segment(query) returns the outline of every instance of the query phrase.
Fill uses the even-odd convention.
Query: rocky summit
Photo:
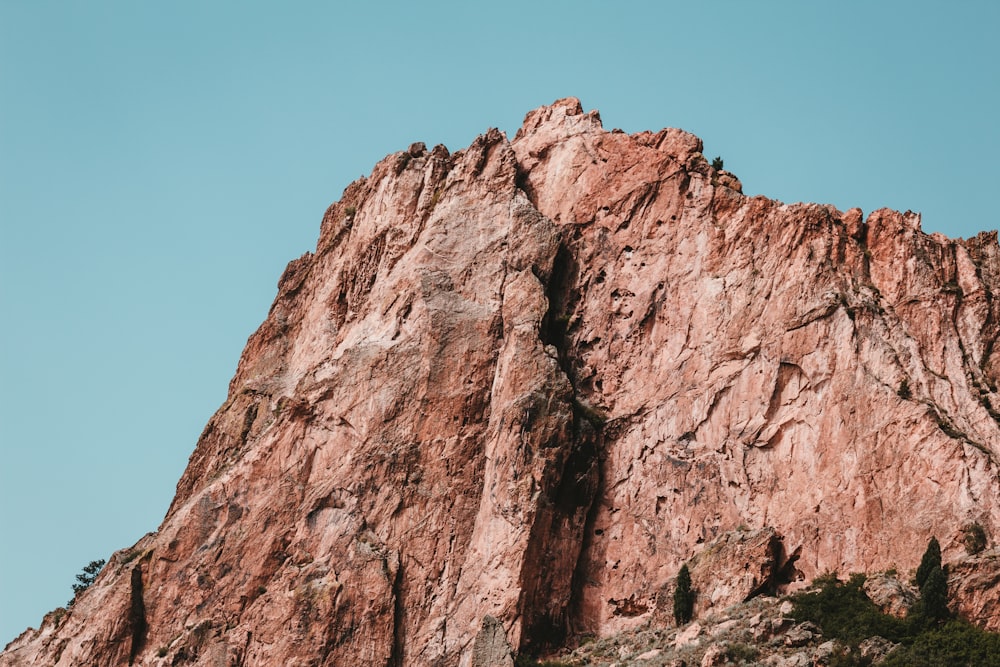
[[[1000,253],[996,231],[961,241],[923,232],[914,212],[848,210],[745,196],[738,178],[706,160],[700,139],[677,128],[631,134],[603,128],[599,115],[568,98],[529,113],[513,140],[492,129],[458,152],[416,144],[379,162],[369,176],[351,184],[323,216],[317,248],[287,265],[268,317],[247,343],[224,404],[206,424],[161,527],[111,557],[91,588],[6,646],[0,665],[510,666],[517,655],[559,650],[585,635],[599,639],[652,627],[675,637],[671,598],[680,565],[690,566],[697,619],[717,618],[733,604],[801,587],[823,572],[914,571],[931,535],[940,541],[955,611],[985,628],[1000,629],[1000,554],[989,547],[970,557],[962,544],[970,524],[992,537],[1000,526],[1000,352],[997,348]]]

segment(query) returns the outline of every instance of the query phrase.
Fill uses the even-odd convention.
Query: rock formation
[[[977,521],[992,535],[1000,525],[1000,416],[997,288],[1000,284],[1000,249],[995,232],[964,241],[921,233],[918,215],[880,209],[872,214],[744,196],[736,176],[710,167],[697,137],[677,129],[630,134],[603,130],[599,116],[569,98],[529,113],[513,141],[493,129],[457,153],[418,144],[386,158],[325,212],[316,250],[288,264],[269,316],[248,342],[224,404],[206,425],[160,529],[113,556],[96,582],[68,612],[53,614],[6,647],[0,665],[508,665],[512,653],[556,646],[575,633],[605,635],[670,616],[670,590],[679,566],[691,559],[700,613],[828,571],[912,570],[933,533],[948,562],[963,559],[961,526]],[[981,624],[1000,628],[996,578],[984,577],[965,598]],[[963,561],[966,583],[974,580],[980,558]]]

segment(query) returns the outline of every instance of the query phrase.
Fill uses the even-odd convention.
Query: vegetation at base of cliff
[[[942,569],[941,553],[939,544],[935,537],[931,537],[915,576],[915,582],[918,587],[922,587],[933,569]]]
[[[933,568],[920,590],[920,599],[911,609],[907,617],[916,630],[938,625],[950,618],[951,614],[948,608],[947,582],[945,572],[940,568]]]
[[[1000,634],[990,633],[961,620],[953,620],[940,627],[923,631],[912,639],[912,643],[900,647],[889,654],[884,662],[880,663],[883,667],[938,667],[942,665],[976,667],[1000,667]]]
[[[690,573],[686,563],[680,569],[673,598],[673,615],[677,625],[682,625],[690,621],[693,616],[695,594],[692,588]]]
[[[755,664],[760,655],[760,651],[756,647],[741,643],[735,643],[728,646],[725,652],[725,657],[728,663],[732,663],[736,665],[749,664]]]
[[[564,662],[557,660],[538,660],[532,657],[520,655],[514,661],[515,667],[569,667],[569,663]]]
[[[825,575],[816,580],[817,589],[793,596],[794,616],[798,621],[811,621],[821,628],[824,636],[842,641],[852,648],[830,663],[841,667],[869,664],[858,654],[857,645],[867,637],[880,636],[899,644],[880,664],[886,667],[938,667],[942,665],[977,667],[1000,667],[1000,634],[991,633],[958,619],[950,619],[946,605],[946,588],[942,597],[943,572],[936,566],[926,577],[920,600],[904,620],[882,613],[864,592],[865,576],[860,574],[853,575],[845,582],[839,581],[835,575]],[[934,561],[932,547],[930,562]]]
[[[839,581],[834,573],[818,577],[814,583],[816,590],[796,595],[792,599],[794,606],[793,616],[798,621],[811,621],[822,629],[824,636],[836,639],[855,646],[865,639],[877,635],[895,642],[901,642],[910,636],[909,624],[904,620],[883,613],[868,597],[864,590],[865,575],[853,574],[846,583]]]

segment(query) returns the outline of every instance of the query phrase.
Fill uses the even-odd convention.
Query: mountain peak
[[[599,114],[569,97],[528,113],[513,141],[493,129],[455,153],[417,143],[385,158],[326,211],[316,249],[288,264],[268,317],[247,343],[226,401],[206,425],[160,529],[115,556],[75,605],[9,644],[0,664],[265,664],[462,665],[510,664],[514,654],[552,648],[583,634],[602,636],[649,622],[671,624],[669,594],[680,565],[690,563],[700,615],[759,594],[793,588],[826,571],[912,570],[933,534],[957,577],[951,584],[958,610],[987,627],[1000,628],[994,560],[965,558],[961,528],[977,522],[991,535],[1000,525],[1000,414],[997,291],[1000,286],[1000,254],[994,233],[963,242],[920,232],[918,215],[880,209],[872,214],[744,196],[738,177],[707,162],[700,139],[677,128],[631,134],[603,128]]]

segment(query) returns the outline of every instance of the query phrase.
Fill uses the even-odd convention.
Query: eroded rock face
[[[513,142],[494,129],[457,154],[419,144],[384,159],[325,213],[316,250],[289,264],[268,318],[250,338],[224,404],[206,426],[160,530],[117,555],[69,613],[17,638],[0,658],[0,665],[83,664],[202,665],[470,665],[483,652],[503,661],[502,640],[516,651],[556,645],[570,632],[608,634],[656,616],[680,565],[718,543],[732,544],[729,570],[711,573],[713,604],[740,601],[764,585],[835,569],[845,572],[914,568],[930,535],[939,537],[947,559],[960,553],[961,527],[974,520],[994,531],[1000,522],[997,309],[1000,255],[995,233],[960,242],[920,232],[918,216],[883,210],[872,214],[744,196],[736,176],[711,169],[695,136],[674,129],[632,135],[604,130],[598,117],[571,98],[529,113]]]
[[[995,549],[965,558],[950,565],[948,578],[949,592],[953,600],[952,610],[969,620],[995,632],[1000,632],[1000,549]]]

